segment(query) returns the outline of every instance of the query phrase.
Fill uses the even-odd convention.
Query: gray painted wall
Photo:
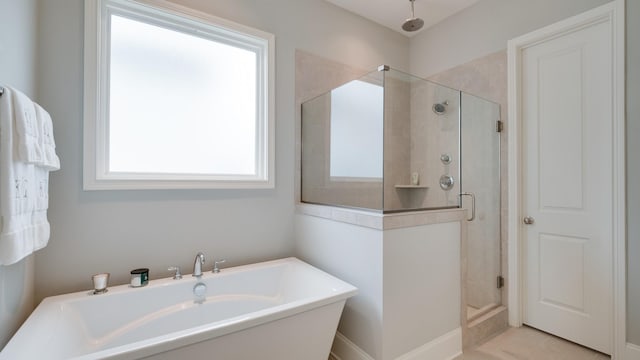
[[[12,0],[0,0],[0,23],[3,29],[0,33],[0,85],[10,85],[19,89],[32,98],[36,96],[35,76],[37,39],[36,35],[37,11],[37,0],[16,1]],[[0,266],[0,349],[2,348],[24,320],[33,309],[34,297],[33,258],[30,257],[16,264],[9,266]]]
[[[295,148],[294,133],[294,102],[295,52],[297,48],[361,68],[374,69],[383,62],[400,69],[408,69],[408,38],[356,16],[321,0],[235,0],[173,0],[178,3],[275,34],[276,46],[276,188],[272,190],[92,191],[82,191],[83,0],[41,0],[42,18],[40,22],[41,57],[48,60],[39,67],[40,102],[52,113],[58,154],[63,168],[50,176],[50,218],[52,235],[49,245],[36,255],[36,298],[91,288],[90,275],[100,272],[111,272],[111,284],[127,283],[130,269],[149,266],[152,278],[168,276],[167,266],[180,265],[184,273],[191,273],[196,251],[203,251],[207,257],[206,267],[210,269],[213,259],[227,258],[227,266],[293,255],[294,249],[293,233]]]
[[[492,53],[506,49],[508,40],[608,2],[611,0],[535,0],[482,0],[471,7],[439,23],[411,39],[410,46],[410,64],[411,73],[417,76],[426,77]]]
[[[640,109],[640,70],[638,66],[640,62],[640,1],[634,0],[626,0],[627,54],[626,60],[627,74],[627,191],[628,221],[628,273],[627,341],[640,346],[640,222],[640,187],[640,161],[638,157],[640,153]]]

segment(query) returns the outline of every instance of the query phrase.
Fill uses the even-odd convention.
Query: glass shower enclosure
[[[463,207],[468,210],[467,265],[467,312],[469,320],[501,304],[500,290],[497,286],[497,277],[501,274],[500,241],[500,141],[495,122],[500,118],[499,104],[395,70],[387,66],[381,66],[376,70],[303,103],[302,112],[301,202],[361,209],[385,214],[399,212]]]
[[[383,66],[379,69],[302,104],[302,191],[301,198],[303,202],[366,209],[385,213],[401,211],[460,207],[460,177],[460,92]]]
[[[466,286],[467,318],[471,321],[495,308],[501,304],[501,211],[500,150],[500,125],[496,122],[500,117],[500,105],[481,98],[461,92],[461,126],[462,194],[470,194],[474,196],[462,196],[462,207],[474,210],[467,222],[467,277]]]

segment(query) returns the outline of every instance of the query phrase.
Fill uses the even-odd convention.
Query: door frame
[[[613,215],[613,247],[612,272],[613,294],[612,359],[624,359],[629,350],[626,341],[626,229],[625,154],[625,0],[614,1],[508,41],[508,102],[509,106],[508,121],[508,218],[507,223],[508,245],[508,268],[507,285],[509,326],[519,327],[523,325],[523,296],[524,272],[523,231],[520,221],[523,215],[522,204],[523,178],[522,180],[523,148],[521,105],[522,54],[523,50],[544,40],[570,33],[595,23],[610,21],[612,33],[612,56],[613,72],[612,76],[613,104],[612,112],[613,122]]]

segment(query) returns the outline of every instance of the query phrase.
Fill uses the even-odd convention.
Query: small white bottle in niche
[[[410,183],[410,184],[415,186],[419,185],[419,174],[418,172],[414,172],[411,174]]]

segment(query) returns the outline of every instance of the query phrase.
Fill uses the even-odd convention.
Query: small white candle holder
[[[108,273],[99,273],[101,274],[96,274],[92,276],[93,286],[94,286],[94,290],[93,294],[99,294],[104,293],[108,291],[107,287],[110,274]]]

